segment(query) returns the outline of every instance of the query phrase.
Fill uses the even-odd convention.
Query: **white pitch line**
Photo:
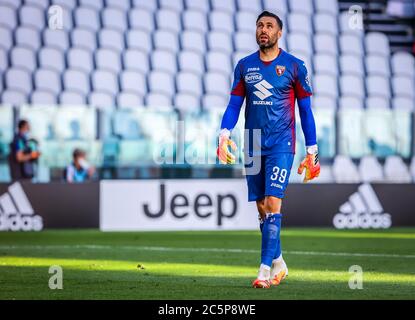
[[[9,250],[24,249],[33,250],[31,249],[40,250],[69,249],[112,250],[133,250],[137,251],[142,250],[148,251],[177,252],[212,252],[235,253],[259,253],[259,250],[249,249],[225,248],[195,248],[173,247],[140,246],[132,246],[100,245],[21,245],[23,246],[15,245],[0,245],[0,250]],[[405,254],[387,254],[365,253],[360,253],[352,252],[348,253],[344,252],[330,252],[308,251],[284,251],[284,254],[320,256],[333,256],[356,257],[392,258],[414,259],[415,255]]]

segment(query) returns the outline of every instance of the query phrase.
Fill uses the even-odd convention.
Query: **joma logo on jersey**
[[[252,92],[259,98],[262,100],[264,100],[272,95],[272,93],[267,89],[272,89],[273,87],[272,85],[265,80],[262,80],[262,81],[254,85],[255,88],[259,90],[257,91]]]

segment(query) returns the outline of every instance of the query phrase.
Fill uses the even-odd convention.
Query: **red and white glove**
[[[231,151],[236,151],[237,147],[234,141],[231,140],[230,135],[230,131],[227,129],[222,129],[219,136],[218,142],[217,155],[221,164],[234,164],[235,162],[236,157],[235,156]]]
[[[306,183],[311,180],[318,177],[320,173],[320,166],[318,154],[318,149],[317,145],[315,145],[307,147],[307,154],[306,156],[301,163],[298,168],[298,174],[302,174],[305,168],[305,174],[303,182]]]

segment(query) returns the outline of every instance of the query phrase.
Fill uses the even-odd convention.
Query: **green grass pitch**
[[[176,232],[153,232],[103,233],[96,230],[45,231],[40,233],[0,233],[0,299],[308,299],[415,299],[415,229],[395,228],[388,230],[372,230],[340,231],[331,229],[285,228],[282,232],[283,254],[289,268],[289,276],[280,286],[267,289],[251,289],[251,281],[255,278],[259,263],[260,231]],[[60,265],[63,269],[63,290],[49,290],[48,281],[51,276],[48,272],[51,265]],[[351,275],[348,268],[353,265],[359,265],[363,271],[363,289],[351,290],[348,285]]]

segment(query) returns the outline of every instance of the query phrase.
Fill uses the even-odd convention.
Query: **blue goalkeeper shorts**
[[[287,187],[294,158],[294,153],[275,153],[270,155],[264,155],[254,158],[253,161],[261,161],[261,166],[259,172],[256,174],[249,174],[249,170],[246,170],[247,174],[246,176],[248,188],[248,201],[255,201],[263,199],[266,196],[273,196],[279,198],[284,198],[285,191]],[[246,169],[250,167],[245,164]]]

